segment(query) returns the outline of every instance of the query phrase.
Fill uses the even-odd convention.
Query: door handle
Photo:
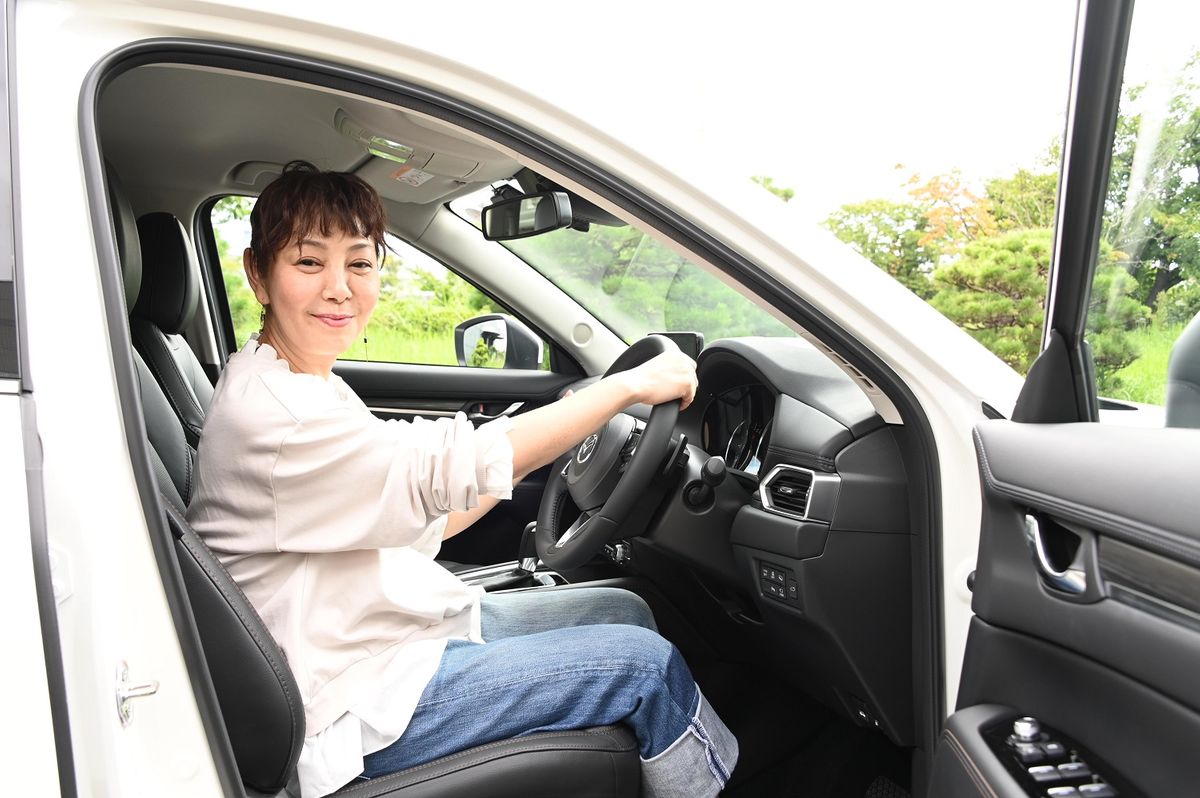
[[[523,406],[524,402],[514,402],[500,412],[493,415],[486,414],[483,410],[484,406],[483,403],[473,403],[473,406],[479,406],[479,410],[467,413],[467,419],[473,423],[481,423],[495,420],[503,416],[508,416],[517,411]]]
[[[1045,536],[1039,521],[1033,514],[1026,514],[1024,522],[1026,541],[1042,579],[1051,587],[1069,594],[1076,595],[1084,594],[1087,587],[1087,573],[1074,562],[1062,569],[1056,568],[1048,554]]]

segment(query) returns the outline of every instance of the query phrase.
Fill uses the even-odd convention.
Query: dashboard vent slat
[[[814,477],[811,472],[796,469],[778,470],[764,485],[767,508],[799,517],[806,517],[809,495]]]

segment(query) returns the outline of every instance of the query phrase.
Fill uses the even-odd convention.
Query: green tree
[[[1115,250],[1126,253],[1125,268],[1138,280],[1141,300],[1150,307],[1156,307],[1160,294],[1188,278],[1200,278],[1200,55],[1193,55],[1177,80],[1164,118],[1146,118],[1140,109],[1147,88],[1143,85],[1130,87],[1123,98],[1116,131],[1105,213],[1104,238]]]
[[[924,209],[915,204],[876,199],[860,203],[845,205],[826,219],[825,226],[839,238],[918,295],[927,299],[933,295],[935,289],[928,276],[937,263],[942,252],[937,242],[928,240],[929,222]]]
[[[750,178],[755,182],[782,199],[785,202],[789,201],[795,196],[795,192],[793,188],[776,186],[772,177],[762,175],[758,175]]]
[[[969,243],[956,261],[937,270],[932,277],[938,291],[930,301],[933,306],[973,336],[1003,360],[1024,374],[1040,348],[1047,280],[1051,255],[1051,230],[1014,231]]]
[[[1004,232],[1016,229],[1050,228],[1054,226],[1057,194],[1057,172],[1035,173],[1022,168],[1009,178],[996,178],[986,183],[986,197],[990,204],[990,209],[999,230]]]
[[[935,271],[934,282],[939,289],[931,304],[1020,372],[1025,373],[1040,350],[1052,244],[1052,231],[1046,228],[1011,232],[971,242],[956,261]],[[1121,265],[1119,254],[1105,244],[1101,249],[1087,323],[1087,336],[1092,352],[1101,392],[1112,392],[1117,384],[1115,373],[1131,363],[1139,354],[1126,332],[1148,322],[1150,312],[1136,298],[1137,284]]]

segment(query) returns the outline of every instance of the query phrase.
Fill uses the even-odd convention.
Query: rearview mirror
[[[481,222],[483,234],[486,240],[501,241],[517,239],[540,234],[567,227],[572,224],[571,204],[567,192],[549,191],[501,200],[483,208]]]

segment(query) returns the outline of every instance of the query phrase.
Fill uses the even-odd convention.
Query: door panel
[[[477,425],[500,413],[519,414],[557,399],[579,377],[545,371],[429,366],[351,361],[338,361],[334,369],[380,418],[441,417],[463,411]],[[520,538],[526,524],[535,519],[549,471],[544,468],[526,477],[514,490],[512,500],[502,503],[470,528],[444,543],[439,559],[474,565],[482,565],[515,559]]]
[[[981,732],[1029,714],[1076,743],[1085,762],[1122,788],[1118,794],[1194,795],[1200,780],[1200,680],[1196,676],[1200,655],[1200,499],[1195,473],[1200,431],[1120,428],[1094,424],[1033,425],[991,420],[978,426],[975,435],[983,478],[984,506],[972,623],[956,712],[939,744],[931,795],[950,796],[968,782],[980,785],[979,794],[1024,795],[1028,792],[1007,774],[1013,765],[985,745]]]

